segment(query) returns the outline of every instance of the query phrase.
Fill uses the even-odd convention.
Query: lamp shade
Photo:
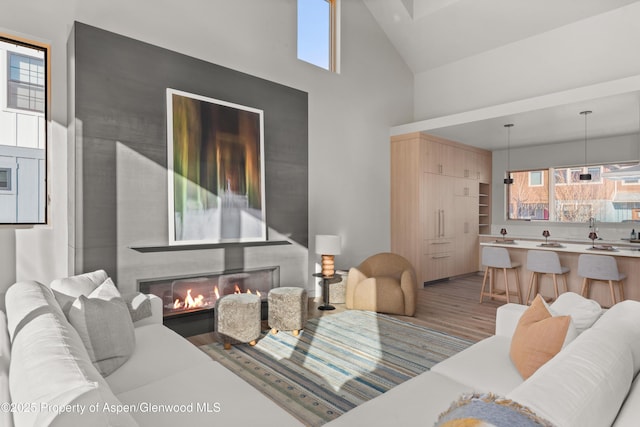
[[[317,254],[332,255],[337,255],[341,253],[341,237],[334,235],[316,235],[316,240],[315,251]]]

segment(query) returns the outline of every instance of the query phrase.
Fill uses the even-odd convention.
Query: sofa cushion
[[[199,426],[258,426],[265,425],[282,427],[293,426],[302,426],[303,424],[255,388],[223,366],[207,357],[205,362],[191,365],[175,371],[165,371],[157,372],[154,379],[150,382],[117,395],[123,404],[150,408],[156,405],[157,410],[138,411],[132,414],[140,426],[152,427]],[[201,351],[184,340],[181,344],[194,353]],[[175,359],[174,366],[181,362]]]
[[[564,292],[550,305],[550,312],[555,316],[560,316],[567,315],[571,316],[572,321],[575,326],[577,334],[581,333],[592,326],[601,315],[603,311],[599,303],[594,300],[586,298],[574,292]]]
[[[8,328],[12,343],[9,381],[12,401],[33,404],[39,411],[18,411],[13,414],[15,426],[50,425],[79,426],[83,425],[100,426],[115,425],[119,426],[136,425],[130,414],[87,410],[89,404],[114,405],[120,404],[104,380],[91,363],[86,350],[76,331],[67,321],[50,289],[38,282],[17,282],[9,288],[6,294]],[[72,411],[60,412],[55,409],[69,404]]]
[[[191,367],[211,360],[208,356],[172,330],[160,324],[153,324],[135,328],[136,349],[129,360],[118,369],[105,378],[111,389],[116,395],[148,384],[169,373],[179,373]]]
[[[623,405],[619,412],[613,425],[613,427],[638,427],[640,416],[640,375],[637,375],[634,380],[627,395]]]
[[[82,274],[65,278],[57,279],[51,282],[50,287],[54,292],[57,301],[66,316],[70,307],[76,299],[81,295],[88,295],[93,291],[108,278],[107,273],[103,270],[97,270],[92,272]]]
[[[81,294],[69,311],[68,317],[71,324],[78,332],[93,364],[104,377],[113,372],[129,359],[135,348],[135,340],[134,329],[127,306],[123,299],[119,297],[108,297],[112,293],[100,294],[103,284],[87,297]]]
[[[612,307],[604,312],[598,321],[592,327],[592,329],[603,330],[610,334],[614,334],[620,337],[620,339],[626,341],[632,352],[634,364],[633,376],[635,377],[640,371],[640,302],[633,300],[626,300],[616,304]]]
[[[439,416],[450,404],[462,394],[473,392],[473,387],[459,383],[443,375],[431,371],[427,371],[391,389],[379,396],[360,405],[325,425],[327,427],[346,426],[389,426],[416,427],[433,426]]]
[[[534,373],[527,381],[506,396],[530,408],[538,414],[558,426],[569,427],[597,427],[608,426],[612,424],[629,389],[633,376],[633,359],[629,345],[624,338],[605,329],[596,330],[592,327],[583,333],[566,348]]]
[[[509,358],[510,338],[496,335],[483,340],[477,343],[432,367],[431,372],[435,372],[448,377],[457,382],[466,385],[474,390],[484,392],[493,392],[503,395],[509,392],[522,383],[523,379]],[[447,406],[443,406],[440,410],[444,410]]]
[[[0,404],[11,402],[9,383],[10,351],[10,340],[8,332],[6,314],[2,311],[0,311]],[[0,426],[13,427],[13,418],[10,411],[0,410]]]
[[[512,338],[509,355],[513,363],[524,379],[530,377],[536,370],[559,352],[563,347],[571,321],[570,316],[561,316],[553,317],[547,308],[542,297],[538,294],[529,308],[522,314]]]

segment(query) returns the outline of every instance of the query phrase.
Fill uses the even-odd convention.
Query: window
[[[7,50],[8,62],[7,107],[33,111],[44,113],[44,106],[45,98],[44,94],[45,80],[44,59],[29,56]]]
[[[11,169],[9,168],[0,168],[0,191],[11,191]]]
[[[529,185],[532,186],[540,186],[544,185],[543,179],[543,175],[542,171],[530,171],[529,174]]]
[[[0,124],[0,174],[0,224],[43,224],[47,222],[47,123],[49,106],[50,58],[48,45],[0,33]]]
[[[327,70],[337,72],[337,5],[338,0],[298,0],[298,19],[297,52],[298,59],[305,61]]]
[[[601,175],[605,172],[611,171],[630,165],[596,165],[583,168],[553,168],[545,170],[511,172],[515,182],[507,187],[507,219],[548,220],[558,222],[586,222],[592,217],[601,222],[617,222],[633,220],[640,205],[640,180],[636,179],[618,180],[620,181],[606,179]],[[579,175],[583,173],[590,173],[592,177],[591,181],[579,181]]]

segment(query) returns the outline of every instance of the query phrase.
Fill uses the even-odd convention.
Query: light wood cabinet
[[[421,133],[412,134],[391,137],[391,250],[407,258],[414,266],[420,283],[432,281],[477,271],[478,241],[481,214],[487,210],[481,208],[480,193],[482,184],[490,184],[491,166],[491,152]],[[490,204],[487,196],[482,196],[482,203]]]

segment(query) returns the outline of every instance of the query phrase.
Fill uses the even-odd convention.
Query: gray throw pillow
[[[130,315],[133,322],[136,322],[140,320],[152,316],[152,311],[151,302],[148,295],[138,292],[131,293],[122,295],[122,297],[125,301],[129,310]]]
[[[134,327],[126,304],[122,298],[116,297],[106,300],[97,297],[91,299],[81,294],[69,310],[69,321],[79,334],[88,352],[92,362],[96,368],[103,376],[107,376],[116,370],[129,359],[135,348],[135,340]]]

